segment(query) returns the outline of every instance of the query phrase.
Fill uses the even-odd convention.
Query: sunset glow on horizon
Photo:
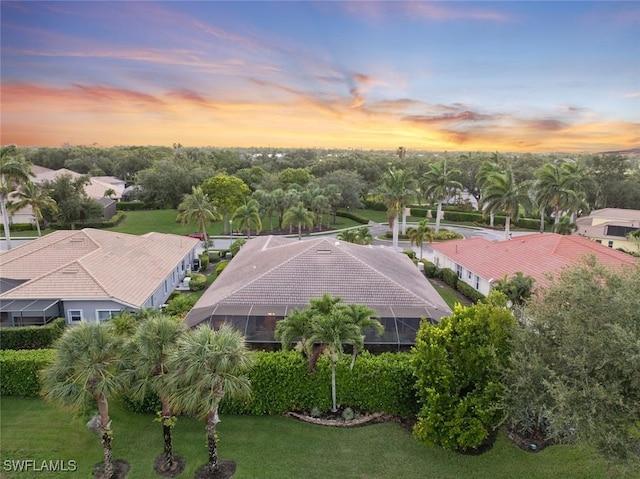
[[[640,6],[635,2],[404,2],[398,1],[376,2],[17,2],[1,2],[1,23],[0,143],[25,146],[96,145],[169,145],[178,142],[185,146],[392,149],[403,146],[409,149],[463,151],[597,152],[638,148],[640,141]]]

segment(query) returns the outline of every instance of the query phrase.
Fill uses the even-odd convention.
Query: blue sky
[[[252,146],[319,147],[446,150],[591,152],[636,147],[640,144],[640,2],[488,2],[399,2],[217,2],[1,2],[2,143],[57,146],[63,143],[111,145],[136,144],[207,146]]]

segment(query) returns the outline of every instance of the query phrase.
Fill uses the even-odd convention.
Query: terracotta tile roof
[[[431,285],[407,256],[379,246],[361,246],[328,238],[301,241],[271,236],[255,238],[249,241],[197,303],[185,320],[191,326],[197,324],[217,307],[223,305],[228,307],[265,306],[280,306],[279,310],[284,310],[288,307],[304,307],[311,298],[319,298],[326,293],[341,297],[345,303],[365,304],[380,311],[391,308],[408,308],[437,319],[449,313],[450,309]]]
[[[448,257],[457,264],[485,279],[501,279],[505,274],[509,277],[519,271],[536,279],[536,284],[543,285],[547,283],[546,274],[558,274],[561,269],[587,255],[595,255],[602,264],[609,266],[632,265],[640,265],[637,259],[627,254],[612,249],[583,237],[574,235],[567,236],[550,233],[546,234],[535,234],[519,236],[509,240],[494,242],[481,238],[464,239],[432,244],[432,248]]]
[[[79,298],[112,298],[135,307],[140,307],[188,253],[198,245],[198,239],[170,234],[154,233],[138,236],[93,229],[85,229],[77,231],[57,231],[0,255],[0,275],[5,278],[30,280],[0,296],[0,300],[51,297],[68,299]]]

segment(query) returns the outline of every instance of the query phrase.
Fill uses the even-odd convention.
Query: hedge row
[[[107,220],[103,220],[89,221],[75,224],[76,229],[89,228],[101,229],[114,227],[118,225],[126,216],[123,211],[117,211],[111,219]],[[63,229],[63,226],[59,223],[50,223],[48,227],[55,230],[58,229]]]
[[[347,218],[355,221],[361,224],[365,225],[369,223],[368,219],[353,213],[344,211],[336,211],[336,216]]]
[[[128,211],[135,211],[155,209],[151,205],[138,201],[118,201],[116,205],[117,210]]]
[[[452,288],[458,291],[470,300],[475,303],[484,299],[485,296],[465,282],[460,280],[459,279],[456,272],[448,268],[439,268],[434,264],[428,261],[423,261],[424,267],[424,272],[427,277],[440,279]]]
[[[59,318],[46,325],[41,326],[7,327],[3,328],[0,337],[0,350],[15,350],[34,349],[49,348],[64,332],[66,323],[64,318]]]
[[[278,415],[290,411],[317,408],[327,411],[331,406],[331,371],[329,359],[321,356],[315,372],[309,372],[307,360],[297,351],[255,352],[255,365],[249,374],[253,395],[252,401],[223,400],[219,409],[225,414]],[[365,352],[359,355],[352,371],[350,367],[350,357],[345,357],[337,364],[337,395],[339,403],[364,410],[380,412],[401,416],[416,415],[418,408],[414,387],[415,382],[408,353],[385,353],[374,355]],[[136,402],[125,398],[125,402],[133,411],[153,413],[159,409],[159,400],[149,397],[144,402]]]
[[[0,395],[17,396],[26,396],[37,397],[40,392],[40,385],[38,372],[53,361],[55,351],[51,349],[40,349],[36,350],[6,350],[0,351],[0,372],[2,379],[0,382]]]
[[[29,231],[35,230],[36,228],[35,224],[29,223],[14,223],[10,225],[10,231],[16,232]]]

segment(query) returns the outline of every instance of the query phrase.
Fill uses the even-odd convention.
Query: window
[[[468,273],[468,279],[472,279],[472,274],[470,270]]]
[[[606,228],[606,235],[611,236],[616,236],[624,238],[630,233],[638,229],[639,228],[633,227],[625,226],[608,225]]]
[[[68,321],[71,323],[77,323],[81,322],[83,318],[83,314],[82,310],[69,310],[68,313]]]
[[[457,277],[460,279],[462,279],[463,273],[463,269],[461,265],[457,264],[456,265],[456,269]]]
[[[609,242],[608,240],[608,246],[609,248],[613,248],[614,243],[611,239]]]
[[[107,321],[111,319],[120,313],[120,310],[96,310],[96,319],[101,322],[103,321]]]
[[[164,283],[164,293],[167,294],[168,292],[168,287],[167,280],[165,280]]]
[[[479,276],[477,274],[475,277],[475,289],[478,290],[479,290],[480,280]]]
[[[602,240],[601,239],[597,239],[596,242],[600,244],[602,244]]]

